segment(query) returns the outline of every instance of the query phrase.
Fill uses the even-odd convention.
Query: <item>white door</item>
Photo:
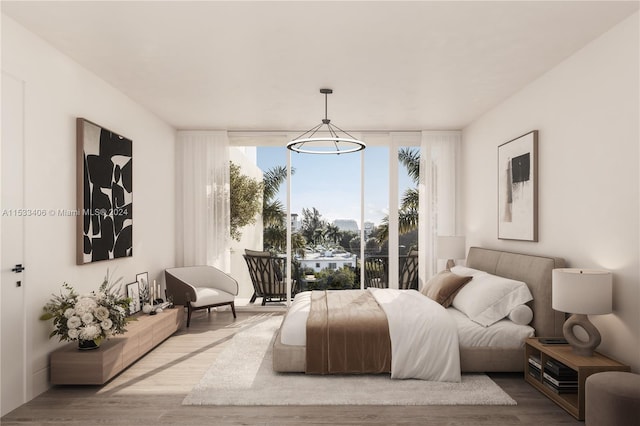
[[[0,312],[1,322],[0,333],[1,337],[0,374],[1,389],[0,400],[0,412],[4,415],[26,402],[25,327],[25,298],[24,294],[25,272],[19,272],[20,267],[15,266],[23,264],[24,250],[24,181],[23,177],[24,139],[24,82],[2,72],[2,88],[1,175],[1,251]]]

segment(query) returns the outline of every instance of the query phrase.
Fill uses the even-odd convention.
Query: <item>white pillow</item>
[[[450,271],[457,275],[466,276],[472,276],[480,274],[487,274],[487,272],[471,268],[464,266],[460,266],[456,265],[451,268]]]
[[[533,298],[526,284],[522,282],[485,273],[474,275],[472,280],[458,292],[453,301],[452,306],[464,313],[473,321],[486,327],[506,317],[516,306],[524,304],[532,300]]]
[[[508,315],[508,318],[513,322],[519,325],[526,325],[530,324],[533,318],[533,312],[531,308],[527,305],[519,305],[512,309]]]

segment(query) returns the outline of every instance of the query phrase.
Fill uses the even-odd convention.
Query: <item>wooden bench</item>
[[[54,385],[102,385],[114,377],[181,328],[185,311],[181,305],[154,315],[139,313],[133,317],[137,320],[127,323],[127,332],[102,342],[98,349],[84,351],[78,350],[78,342],[72,342],[56,350],[50,354],[50,382]]]

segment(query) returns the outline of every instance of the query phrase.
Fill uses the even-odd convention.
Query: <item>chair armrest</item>
[[[210,285],[202,285],[208,287],[213,287],[231,294],[237,296],[239,292],[239,287],[238,282],[234,278],[222,271],[218,269],[211,267],[209,272],[210,276]]]
[[[196,291],[195,287],[182,279],[178,278],[174,273],[169,270],[165,270],[165,278],[167,294],[173,296],[173,304],[186,306],[188,303],[197,299]]]

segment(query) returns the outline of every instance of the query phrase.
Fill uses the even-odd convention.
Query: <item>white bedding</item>
[[[311,295],[311,291],[307,291],[296,294],[287,312],[280,330],[280,338],[282,343],[286,345],[299,346],[306,346],[306,324],[310,309]]]
[[[414,290],[368,288],[386,314],[391,342],[391,378],[400,379],[413,378],[445,382],[460,382],[461,378],[458,336],[456,324],[441,305]]]
[[[460,382],[460,366],[458,340],[456,323],[443,307],[432,300],[415,291],[370,288],[369,290],[385,312],[388,321],[392,348],[392,358],[391,377],[400,379],[407,378],[417,378],[427,380],[454,382]],[[281,342],[287,345],[306,346],[306,321],[310,308],[311,292],[304,292],[296,295],[281,328]],[[429,327],[419,327],[418,324],[429,324]]]
[[[527,325],[518,325],[506,318],[497,322],[489,327],[484,327],[472,321],[463,313],[451,307],[445,310],[455,321],[457,325],[459,343],[459,347],[467,348],[476,347],[519,348],[524,346],[524,340],[529,337],[533,337],[535,333],[533,328]],[[286,316],[281,331],[281,342],[286,345],[301,346],[306,346],[306,321],[309,313],[311,292],[303,292],[296,295]]]
[[[527,325],[519,325],[506,318],[499,321],[488,327],[485,327],[471,320],[463,313],[452,307],[446,309],[456,322],[459,338],[459,346],[463,348],[482,347],[503,348],[507,349],[524,347],[524,340],[529,337],[533,337],[535,333],[533,328]]]

